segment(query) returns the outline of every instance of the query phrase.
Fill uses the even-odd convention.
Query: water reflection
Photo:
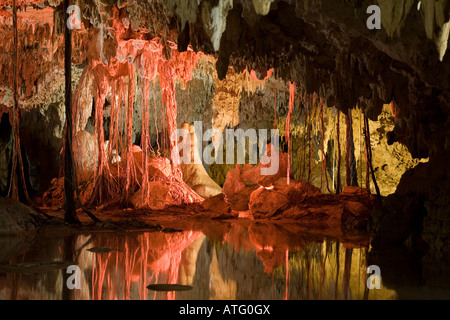
[[[48,237],[34,239],[30,247],[12,257],[1,257],[0,263],[16,263],[34,261],[76,261],[81,270],[81,289],[69,290],[65,284],[68,276],[65,270],[34,274],[0,273],[0,299],[90,299],[95,300],[110,299],[252,299],[396,299],[396,293],[386,288],[370,291],[366,290],[368,241],[367,235],[339,236],[327,239],[322,235],[308,233],[299,226],[251,222],[238,223],[211,222],[199,228],[173,233],[151,232],[91,233],[62,238]],[[147,285],[166,283],[193,286],[193,290],[176,292],[160,292],[148,290]],[[106,253],[89,252],[89,248],[105,247],[114,250]]]

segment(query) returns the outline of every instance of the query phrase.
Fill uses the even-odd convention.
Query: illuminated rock
[[[230,212],[231,209],[229,204],[225,201],[225,195],[221,193],[215,196],[211,197],[207,199],[203,202],[201,204],[204,209],[214,213],[220,213],[218,214],[226,213]]]
[[[197,138],[194,131],[194,125],[185,123],[180,128],[189,131],[191,138],[191,147],[190,145],[191,154],[190,163],[181,163],[181,169],[183,173],[183,180],[198,194],[204,198],[211,197],[222,193],[222,188],[214,181],[210,177],[201,163],[194,163],[196,159],[200,159],[200,155],[198,154],[197,143]]]
[[[241,177],[241,172],[240,165],[236,165],[236,167],[228,172],[227,175],[223,188],[223,192],[227,197],[231,197],[237,194],[245,188],[245,184]]]
[[[74,151],[74,156],[76,164],[78,180],[81,182],[93,179],[94,172],[96,168],[97,164],[97,150],[95,138],[94,134],[84,131],[79,131],[76,137],[76,141]]]
[[[269,217],[275,214],[278,210],[282,210],[290,203],[289,199],[287,195],[275,189],[269,190],[260,186],[258,189],[253,192],[250,196],[249,207],[250,212],[254,214],[261,214],[265,216]]]
[[[191,203],[203,201],[203,198],[190,189],[191,188],[182,182],[173,181],[169,182],[161,181],[151,181],[148,183],[149,195],[146,199],[142,193],[142,189],[139,189],[132,197],[131,202],[135,208],[148,208],[152,210],[163,210],[170,206],[178,206]]]

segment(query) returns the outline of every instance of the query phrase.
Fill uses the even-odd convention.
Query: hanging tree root
[[[10,187],[7,195],[17,200],[19,199],[18,190],[18,182],[16,178],[17,170],[17,166],[19,166],[20,172],[20,179],[25,197],[29,205],[38,213],[49,219],[51,217],[34,204],[29,195],[26,184],[20,145],[19,121],[18,90],[18,71],[19,65],[18,46],[17,5],[16,0],[13,0],[13,15],[14,61],[13,93],[13,100],[14,100],[12,121],[13,131],[13,143],[12,166],[10,181]]]

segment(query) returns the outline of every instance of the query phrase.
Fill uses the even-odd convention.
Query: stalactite
[[[391,101],[391,108],[394,115],[394,122],[396,121],[398,116],[398,112],[396,107],[394,101]]]
[[[301,134],[299,137],[299,155],[298,153],[299,159],[299,179],[302,179],[303,177],[303,168],[304,154],[305,146],[301,138],[302,136]],[[300,124],[301,120],[303,109],[302,101],[300,101],[299,106],[299,122]],[[303,99],[303,97],[304,96],[300,95],[301,99]]]
[[[381,203],[381,196],[379,188],[376,180],[372,162],[372,154],[370,140],[370,131],[368,119],[364,116],[364,124],[365,128],[364,133],[365,131],[365,139],[367,147],[367,161],[371,172],[372,178],[375,188],[379,202]]]
[[[275,81],[274,88],[275,86],[274,101],[274,129],[278,128],[277,127],[277,80],[275,76]]]
[[[347,114],[346,115],[346,182],[347,186],[351,185],[351,181],[350,174],[351,176],[350,169],[350,148],[351,150],[350,143],[350,138],[351,122],[349,113]]]
[[[178,149],[177,140],[172,139],[171,135],[175,132],[177,128],[176,117],[177,113],[177,109],[175,97],[175,93],[174,72],[170,65],[168,61],[165,61],[159,65],[160,82],[162,93],[162,97],[163,103],[166,108],[166,120],[169,142],[170,152],[175,152],[173,153],[178,154]],[[182,174],[181,167],[177,164],[173,164],[172,167],[173,178],[180,181],[182,180]]]
[[[126,178],[125,193],[123,194],[122,201],[126,204],[129,200],[132,194],[136,185],[136,171],[134,159],[133,154],[132,134],[133,130],[133,119],[134,97],[135,90],[134,85],[134,67],[129,64],[128,83],[127,99],[126,112],[126,156]]]
[[[314,112],[315,94],[313,94],[312,98],[310,95],[310,119],[311,127],[309,137],[310,148],[308,149],[310,150],[309,157],[309,165],[308,182],[311,183],[313,167],[313,163],[314,143]]]
[[[142,98],[142,132],[141,137],[142,159],[142,165],[143,167],[141,189],[142,187],[142,205],[144,206],[148,205],[149,201],[149,174],[148,169],[149,147],[150,143],[149,128],[149,101],[148,97],[150,84],[150,80],[143,79]]]
[[[121,165],[123,157],[123,134],[124,130],[123,123],[123,108],[124,104],[123,101],[124,91],[123,76],[120,77],[116,77],[111,80],[111,105],[110,122],[109,147],[109,159],[114,159],[114,164],[115,168],[111,171],[113,179],[118,190],[122,190],[124,188],[121,177],[123,177],[123,169]],[[118,157],[115,160],[114,157]]]
[[[329,187],[328,179],[326,169],[326,156],[324,150],[324,135],[325,127],[324,129],[323,110],[323,101],[321,97],[320,100],[320,112],[319,117],[320,115],[321,131],[321,148],[322,156],[321,163],[322,161],[321,180],[321,189],[322,187],[322,176],[325,175],[326,186],[327,190],[330,194],[332,193]]]
[[[363,131],[364,139],[364,157],[366,169],[365,178],[365,183],[366,189],[369,193],[370,192],[370,188],[369,177],[370,173],[369,172],[368,153],[367,130],[366,132],[367,129],[364,121],[364,133]]]
[[[167,118],[166,110],[167,110],[163,103],[161,107],[161,111],[163,115],[161,120],[162,122],[163,129],[162,133],[163,137],[163,153],[165,156],[169,156],[169,148],[167,139],[168,137]]]
[[[234,82],[233,88],[233,92],[238,92],[236,77],[234,77],[234,79],[233,84]],[[233,108],[232,111],[232,124],[236,123],[235,120],[235,118],[236,108]],[[236,97],[234,94],[232,100],[233,100],[232,105],[235,106],[236,104]],[[239,106],[239,101],[237,105]],[[245,73],[247,70],[246,68],[246,70]]]
[[[308,142],[308,135],[309,131],[308,126],[308,113],[307,96],[305,92],[304,92],[302,96],[302,105],[301,112],[303,112],[304,116],[304,122],[305,134],[302,140],[303,146],[304,147],[300,150],[303,154],[302,159],[304,160],[301,164],[301,178],[305,180],[307,180],[307,176],[306,172],[308,172],[307,167],[307,150],[310,148],[307,148]]]
[[[156,95],[155,83],[153,80],[153,93],[154,109],[155,127],[156,135],[156,139],[158,154],[160,153],[159,135],[157,122],[157,112]]]
[[[117,106],[118,110],[117,115],[117,130],[116,135],[118,143],[117,145],[119,154],[123,154],[123,153],[125,149],[123,144],[124,140],[124,119],[125,109],[124,96],[125,98],[124,83],[123,78],[122,76],[119,80],[119,87],[118,102]],[[119,160],[118,165],[118,172],[120,172],[120,166],[121,162]]]
[[[289,111],[286,120],[286,142],[288,146],[288,155],[287,176],[287,185],[291,184],[290,183],[290,167],[291,163],[290,156],[291,158],[290,147],[290,121],[293,110],[294,105],[295,91],[295,82],[291,82],[290,84]]]
[[[323,179],[324,173],[326,177],[325,165],[326,167],[326,158],[324,152],[324,137],[323,118],[323,106],[321,102],[322,101],[320,98],[319,109],[319,120],[321,127],[321,144],[320,146],[321,150],[321,155],[320,159],[321,165],[321,171],[320,188],[322,191],[323,183]]]
[[[346,116],[346,127],[347,125],[346,135],[346,181],[348,186],[358,186],[356,174],[356,165],[354,153],[353,133],[352,122],[351,109],[348,109]]]
[[[117,131],[116,132],[118,117],[117,118],[118,113],[117,102],[116,98],[117,80],[113,80],[111,83],[111,98],[110,119],[110,130],[109,135],[108,154],[110,159],[112,156],[112,152],[116,146],[116,150],[117,150],[117,146],[115,145],[116,141],[116,137]]]
[[[360,155],[360,159],[364,158],[363,157],[363,153],[362,138],[365,137],[363,131],[362,126],[362,122],[363,114],[362,110],[360,110],[359,121],[359,127],[360,125],[359,131],[360,129],[359,136],[359,140],[360,146],[359,144]],[[359,180],[361,184],[361,191],[362,193],[363,181],[363,171],[361,167],[360,174],[360,178]],[[362,164],[362,159],[361,161],[361,166]]]

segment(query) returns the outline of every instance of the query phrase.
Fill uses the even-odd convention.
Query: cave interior
[[[200,299],[365,299],[450,298],[450,59],[447,47],[450,30],[450,0],[127,0],[0,0],[0,118],[0,242],[5,248],[0,255],[0,298],[25,299],[34,297],[38,279],[30,277],[18,293],[8,279],[10,268],[26,269],[23,263],[40,261],[41,274],[49,271],[47,287],[56,286],[55,264],[43,266],[42,261],[75,261],[90,273],[82,275],[88,289],[77,292],[57,287],[40,296],[74,299]],[[383,289],[369,291],[364,280],[352,281],[372,264],[381,268]],[[126,285],[122,288],[112,280],[119,265]],[[181,285],[158,293],[146,285]],[[302,275],[313,263],[313,275]],[[126,230],[142,230],[136,234],[121,234]],[[253,258],[242,254],[239,248],[253,253]],[[256,283],[267,289],[266,293],[255,289]],[[332,290],[333,276],[340,289]],[[252,281],[245,272],[257,274]]]

